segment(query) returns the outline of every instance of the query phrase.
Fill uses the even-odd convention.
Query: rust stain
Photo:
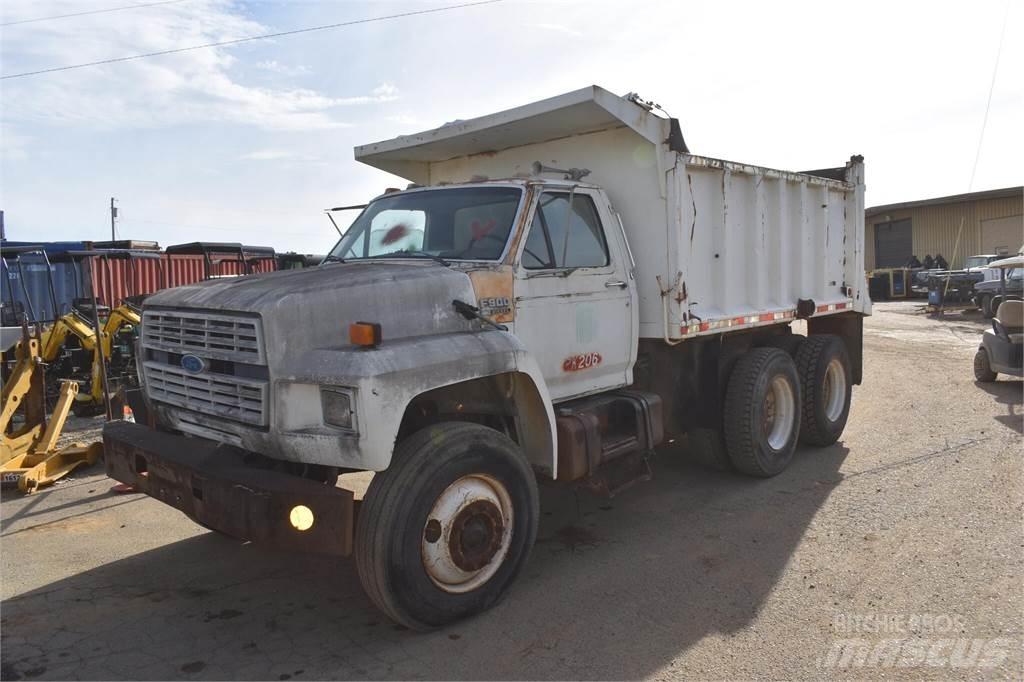
[[[691,201],[693,212],[693,217],[691,226],[690,239],[691,245],[694,238],[695,232],[697,213],[697,209],[695,199],[693,192],[692,179],[692,174],[687,173],[687,179],[689,187]]]

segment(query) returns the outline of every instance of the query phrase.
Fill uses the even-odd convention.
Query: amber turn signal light
[[[380,345],[382,338],[381,325],[376,323],[360,322],[351,323],[349,330],[350,336],[350,342],[354,345],[372,348]]]

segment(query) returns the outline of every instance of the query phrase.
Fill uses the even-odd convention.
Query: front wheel
[[[984,348],[979,348],[976,353],[973,366],[975,379],[979,382],[989,383],[995,381],[997,377],[997,373],[992,370],[988,353]]]
[[[399,445],[388,469],[374,475],[358,517],[355,542],[356,566],[365,591],[378,608],[400,624],[419,630],[428,630],[486,610],[501,600],[525,563],[536,537],[539,514],[539,497],[534,474],[518,446],[503,434],[477,424],[449,422],[422,428]]]

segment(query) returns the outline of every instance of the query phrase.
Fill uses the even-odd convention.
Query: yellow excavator
[[[62,317],[41,333],[39,358],[44,365],[54,365],[64,357],[66,364],[74,365],[75,361],[71,356],[75,354],[89,358],[88,392],[76,395],[74,405],[76,414],[85,411],[102,409],[104,402],[104,372],[110,377],[110,371],[132,361],[131,357],[121,359],[120,355],[131,355],[131,349],[126,353],[114,353],[114,346],[122,331],[134,332],[141,323],[141,316],[138,308],[128,302],[108,312],[101,326],[99,348],[97,346],[93,320],[89,320],[81,310],[76,309]],[[75,339],[74,348],[69,348],[69,337]],[[130,367],[121,368],[130,371]]]
[[[50,275],[49,288],[53,322],[39,334],[39,360],[46,368],[46,388],[47,404],[52,407],[60,397],[60,378],[74,378],[84,389],[76,393],[71,405],[73,412],[82,416],[101,412],[105,409],[104,390],[109,387],[113,393],[122,386],[129,388],[135,383],[134,347],[141,320],[141,295],[131,295],[132,264],[136,258],[159,259],[159,253],[125,249],[67,251],[53,256],[52,263],[69,262],[79,274],[75,283],[79,294],[86,286],[92,298],[75,298],[69,312],[60,316],[61,308],[56,297],[50,258],[37,247],[20,247],[22,254],[39,254]],[[112,310],[97,304],[93,286],[102,275],[94,275],[95,259],[126,261],[124,267],[129,274],[125,279],[129,294]],[[26,290],[25,297],[33,321],[42,321],[49,314],[40,301],[32,302]],[[107,287],[112,298],[116,288],[112,280]],[[113,270],[109,265],[105,270],[110,278]],[[11,258],[13,249],[8,249],[5,258]],[[98,345],[96,329],[97,324],[100,328]],[[9,361],[4,370],[10,370]]]
[[[0,482],[5,485],[16,484],[22,492],[29,493],[52,483],[81,465],[88,465],[96,462],[102,454],[102,442],[95,442],[90,444],[76,443],[58,449],[57,443],[69,411],[78,391],[78,383],[66,380],[61,381],[59,397],[49,420],[46,419],[46,400],[44,382],[44,364],[40,357],[41,342],[38,331],[35,338],[30,334],[26,322],[22,327],[22,339],[15,347],[15,362],[8,380],[4,383],[0,405]]]

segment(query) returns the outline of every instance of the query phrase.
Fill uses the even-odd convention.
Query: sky
[[[110,238],[109,197],[118,198],[118,238],[159,241],[163,245],[200,240],[269,245],[280,251],[326,253],[338,237],[322,209],[361,202],[404,182],[353,160],[352,147],[490,113],[597,83],[618,94],[636,91],[677,117],[692,153],[793,170],[840,166],[854,153],[865,156],[868,206],[1023,184],[1024,139],[1024,5],[1011,0],[940,2],[630,2],[504,0],[499,3],[73,70],[0,80],[0,208],[5,211],[7,238],[22,240],[97,240]],[[460,1],[414,2],[182,0],[133,9],[38,21],[25,20],[154,2],[150,0],[3,0],[0,11],[0,75],[4,75],[456,4]],[[994,73],[990,110],[983,136],[981,131]]]

